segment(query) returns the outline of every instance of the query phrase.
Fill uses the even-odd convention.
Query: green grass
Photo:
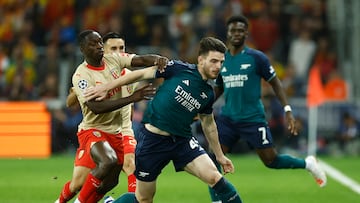
[[[359,202],[360,196],[329,177],[328,184],[325,188],[319,188],[315,183],[311,176],[305,170],[270,170],[264,167],[257,157],[252,155],[234,155],[230,157],[234,162],[236,169],[235,174],[226,175],[226,178],[234,184],[240,193],[244,203],[316,203],[320,202],[329,203],[334,203],[343,202],[348,203]],[[63,155],[61,156],[54,156],[48,159],[0,159],[0,203],[45,203],[54,202],[58,195],[64,183],[71,178],[72,173],[73,155]],[[155,203],[209,203],[210,201],[205,184],[184,172],[178,173],[174,172],[172,165],[169,165],[158,179],[157,192],[155,198]],[[340,158],[322,157],[321,159],[334,166],[353,179],[360,182],[360,159],[355,157],[351,158]],[[117,196],[126,191],[126,178],[121,175],[120,185],[108,193],[113,196]]]

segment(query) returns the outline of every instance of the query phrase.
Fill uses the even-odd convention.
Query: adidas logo
[[[182,83],[187,84],[185,85],[189,86],[189,80],[183,80]]]

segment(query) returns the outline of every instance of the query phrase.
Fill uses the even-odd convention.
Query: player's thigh
[[[216,122],[218,131],[219,141],[222,146],[223,149],[226,150],[225,153],[229,152],[234,146],[240,138],[240,135],[239,130],[241,130],[240,126],[227,117],[221,115],[216,118]]]
[[[144,203],[148,203],[152,202],[153,198],[155,194],[156,188],[156,181],[147,182],[139,180],[137,180],[137,185],[135,193],[135,195],[138,201]]]
[[[75,166],[73,172],[73,173],[72,179],[70,185],[70,190],[74,192],[74,191],[78,191],[82,186],[85,181],[85,180],[87,177],[87,176],[91,170],[90,168],[82,166]]]
[[[265,123],[244,123],[242,128],[240,132],[242,135],[242,137],[252,148],[257,149],[265,149],[273,147],[273,139],[269,126]]]
[[[91,147],[90,154],[91,152],[91,156],[95,163],[99,164],[100,163],[107,163],[109,162],[116,163],[118,159],[117,160],[117,155],[115,151],[112,147],[108,141],[101,141],[94,143]]]
[[[184,170],[193,175],[197,177],[204,182],[211,186],[215,185],[215,184],[222,176],[217,169],[215,165],[208,155],[206,154],[202,154],[189,163],[185,166]]]

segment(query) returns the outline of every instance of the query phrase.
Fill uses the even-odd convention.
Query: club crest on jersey
[[[88,82],[85,80],[83,79],[78,82],[78,87],[81,89],[86,89],[88,85]]]
[[[85,152],[85,150],[80,150],[78,154],[78,157],[76,157],[80,160],[83,156]]]
[[[101,137],[101,133],[98,131],[93,131],[93,135],[97,137]]]
[[[134,88],[133,85],[127,85],[126,88],[127,86],[126,90],[127,88],[128,94],[132,94],[134,92]]]
[[[250,64],[241,64],[240,70],[241,69],[246,69],[252,65]]]
[[[110,72],[114,79],[116,79],[120,77],[120,71],[118,69],[114,68],[115,69],[111,69]]]

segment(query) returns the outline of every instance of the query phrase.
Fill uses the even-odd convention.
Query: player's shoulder
[[[107,53],[109,54],[104,54],[103,59],[106,62],[111,62],[125,60],[131,60],[135,55],[136,54],[122,53]]]
[[[193,64],[179,60],[170,60],[167,65],[169,67],[174,67],[184,69],[188,69],[192,70],[196,69],[196,65],[194,64]]]
[[[267,56],[261,51],[260,50],[248,47],[246,47],[245,50],[246,54],[255,56],[256,57],[262,57],[267,58]]]
[[[103,55],[104,60],[105,59],[109,59],[123,57],[130,57],[130,58],[136,55],[137,54],[133,54],[127,53],[126,52],[122,53],[115,52],[113,53],[108,53]]]
[[[265,53],[259,50],[253,48],[247,47],[246,46],[245,52],[246,54],[251,56],[255,58],[258,61],[269,61],[269,60]]]
[[[87,64],[85,61],[83,62],[77,66],[77,67],[74,72],[74,76],[75,75],[79,73],[85,72],[88,68],[87,69]]]
[[[104,64],[105,62],[105,67],[120,68],[126,67],[130,67],[131,66],[131,62],[135,54],[123,53],[110,53],[108,54],[104,54],[103,58]]]

